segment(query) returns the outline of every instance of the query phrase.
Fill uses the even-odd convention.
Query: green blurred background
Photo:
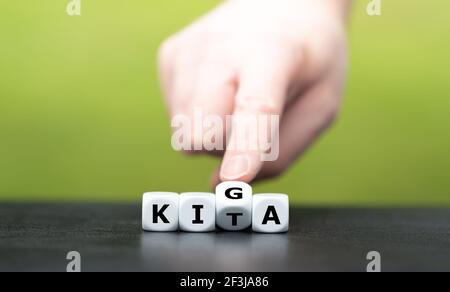
[[[144,191],[160,190],[181,191],[208,190],[209,174],[219,162],[210,158],[186,157],[171,150],[169,123],[164,110],[156,72],[155,55],[161,41],[216,5],[217,0],[82,0],[82,17],[69,17],[65,11],[68,0],[16,0],[2,2],[0,13],[0,200],[49,200],[138,201]],[[255,186],[257,191],[289,192],[294,203],[308,205],[450,205],[450,83],[448,71],[450,67],[450,22],[448,18],[450,2],[443,0],[383,0],[382,17],[369,17],[364,10],[369,0],[356,0],[349,29],[351,53],[351,68],[343,111],[337,124],[282,178]]]

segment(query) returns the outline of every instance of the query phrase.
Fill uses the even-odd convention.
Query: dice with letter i
[[[216,199],[214,194],[208,193],[193,192],[191,193],[184,193],[180,194],[179,205],[179,226],[181,231],[194,232],[210,232],[215,230],[216,221],[215,214]]]

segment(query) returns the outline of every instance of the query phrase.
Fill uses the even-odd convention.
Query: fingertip
[[[226,155],[222,164],[220,171],[220,181],[237,181],[250,182],[254,179],[261,168],[262,164],[260,161],[251,155],[247,154],[236,154],[232,156]]]

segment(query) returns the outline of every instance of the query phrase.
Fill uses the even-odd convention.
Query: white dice
[[[263,233],[280,233],[287,232],[289,227],[289,199],[287,195],[283,194],[255,194],[253,197],[252,231]]]
[[[216,215],[217,225],[224,230],[233,231],[243,230],[251,226],[252,220],[252,189],[250,185],[242,182],[228,181],[230,182],[223,182],[216,187]]]
[[[142,215],[142,226],[144,230],[151,231],[174,231],[178,230],[179,220],[179,197],[177,193],[163,192],[150,192],[144,194],[143,198]]]
[[[215,212],[216,206],[216,199],[214,194],[210,193],[199,193],[194,192],[190,193],[184,193],[180,194],[179,203],[179,227],[181,231],[194,232],[210,232],[215,230],[216,222]]]
[[[194,192],[178,194],[170,192],[153,192],[145,193],[143,197],[142,214],[142,228],[147,231],[154,231],[167,232],[180,230],[187,232],[213,232],[217,226],[228,231],[236,231],[248,229],[251,225],[254,232],[265,233],[278,233],[287,232],[289,227],[289,200],[286,194],[259,194],[253,195],[251,186],[242,182],[231,181],[219,184],[216,188],[216,194],[208,193]]]

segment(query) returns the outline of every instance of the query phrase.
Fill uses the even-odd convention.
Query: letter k
[[[163,214],[169,206],[169,204],[164,204],[160,210],[158,210],[158,206],[159,205],[155,204],[153,206],[153,222],[154,224],[158,223],[158,217],[161,218],[162,222],[167,224],[169,223],[168,219]]]

